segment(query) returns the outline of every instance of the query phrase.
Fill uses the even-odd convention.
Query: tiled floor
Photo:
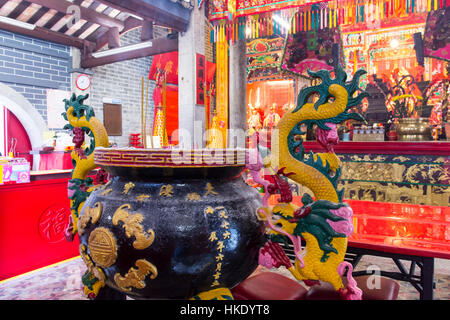
[[[27,274],[1,282],[0,285],[0,300],[85,300],[82,291],[81,275],[85,272],[86,268],[80,258],[76,258],[62,263]],[[435,268],[435,281],[436,287],[434,291],[434,298],[437,300],[450,300],[450,261],[436,259]],[[395,265],[385,258],[371,257],[365,256],[355,270],[361,270],[371,265],[378,265],[383,270],[396,270]],[[419,294],[409,283],[399,282],[400,286],[399,300],[414,300],[419,299]],[[288,271],[282,267],[277,271],[283,274],[292,277]],[[260,267],[256,272],[263,271]]]
[[[450,260],[435,259],[435,270],[434,279],[435,283],[434,296],[434,300],[450,300]],[[364,256],[354,271],[360,271],[364,270],[370,266],[377,266],[384,271],[394,271],[398,272],[398,270],[394,263],[390,259],[386,258],[368,256]],[[399,281],[400,288],[399,293],[398,300],[419,300],[419,292],[408,282]],[[278,271],[284,275],[295,279],[287,270],[281,267]],[[405,267],[409,270],[409,265],[405,263]]]
[[[437,300],[450,300],[450,260],[435,259],[434,282],[435,280],[434,299]],[[363,270],[371,265],[377,265],[381,270],[388,271],[399,271],[391,259],[387,258],[368,256],[364,256],[361,262],[356,266],[356,271]],[[399,299],[404,300],[412,300],[419,299],[419,294],[415,288],[408,282],[399,281],[400,287]],[[409,264],[404,263],[406,269],[409,270]],[[418,269],[415,274],[419,274]]]

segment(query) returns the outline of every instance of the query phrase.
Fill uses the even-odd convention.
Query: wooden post
[[[120,47],[120,35],[119,30],[117,27],[113,27],[108,30],[108,45],[109,49],[112,49]]]
[[[142,21],[141,42],[142,41],[147,41],[153,39],[153,21],[145,20]]]

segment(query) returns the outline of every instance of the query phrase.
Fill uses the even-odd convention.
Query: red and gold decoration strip
[[[227,144],[226,141],[226,131],[228,127],[228,42],[231,32],[231,28],[227,28],[223,22],[215,31],[216,54],[217,55],[216,60],[216,105],[212,113],[212,117],[210,127],[209,143],[207,145],[208,148],[225,148]]]
[[[450,6],[450,0],[334,0],[325,2],[321,1],[312,2],[296,1],[263,0],[258,2],[259,6],[253,6],[246,1],[238,0],[229,3],[224,1],[211,1],[209,18],[212,26],[211,33],[211,42],[217,42],[221,34],[227,43],[245,39],[249,40],[276,35],[284,35],[301,31],[308,31],[339,26],[359,25],[363,24],[370,29],[378,28],[389,18],[403,18],[418,14],[437,10]],[[232,11],[224,10],[229,7]]]

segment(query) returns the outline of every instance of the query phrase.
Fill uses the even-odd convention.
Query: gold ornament
[[[86,246],[82,244],[80,244],[79,249],[80,255],[83,261],[87,267],[88,271],[99,280],[99,281],[104,283],[106,278],[105,274],[103,272],[100,268],[96,267],[92,261],[91,257],[87,254],[86,250]]]
[[[93,224],[97,223],[100,218],[102,214],[102,204],[98,201],[92,208],[88,206],[84,209],[84,211],[83,215],[79,218],[78,225],[78,232],[81,236],[90,220],[92,224]]]
[[[223,261],[224,255],[223,255],[219,253],[215,258],[216,260],[216,262],[221,261]]]
[[[205,207],[205,211],[204,209],[205,214],[212,214],[214,213],[214,209],[210,206],[209,205],[206,209]]]
[[[106,268],[111,266],[116,261],[117,255],[117,247],[115,238],[111,231],[103,227],[99,227],[94,229],[89,236],[88,243],[88,247],[90,255],[95,263],[100,266]]]
[[[160,196],[171,197],[173,194],[173,186],[171,185],[163,185],[160,190],[159,194]]]
[[[220,211],[219,213],[219,217],[221,218],[228,219],[228,216],[226,215],[226,211],[222,210],[224,211]]]
[[[100,192],[100,196],[104,196],[107,195],[113,191],[113,190],[114,189],[110,188],[105,190],[101,193]]]
[[[123,223],[123,228],[125,229],[126,235],[129,239],[132,235],[136,239],[133,243],[133,247],[136,249],[142,250],[148,247],[153,243],[155,235],[153,230],[149,229],[146,233],[141,223],[143,220],[143,215],[139,213],[131,214],[125,210],[131,208],[130,204],[124,204],[117,209],[114,214],[112,221],[114,225],[118,225],[121,220]]]
[[[140,259],[136,261],[135,265],[138,269],[131,267],[124,277],[117,273],[114,276],[114,280],[118,287],[124,291],[130,292],[132,287],[139,289],[143,289],[146,285],[144,281],[147,275],[151,274],[150,279],[154,279],[158,276],[157,268],[151,263],[144,259]]]
[[[150,198],[150,196],[145,194],[142,194],[136,197],[136,199],[137,201],[142,202],[149,198]]]
[[[187,196],[188,201],[198,201],[202,198],[201,197],[198,193],[192,192],[194,193],[189,193]]]
[[[206,186],[206,191],[205,196],[212,194],[213,195],[218,195],[218,194],[215,190],[214,192],[214,188],[211,183],[208,182]]]
[[[216,232],[214,231],[212,232],[211,233],[209,239],[210,243],[211,242],[218,240],[217,235],[216,237]]]
[[[128,194],[131,189],[135,187],[135,184],[132,182],[128,182],[128,183],[124,185],[124,188],[122,194]]]
[[[192,300],[231,300],[233,297],[231,292],[229,289],[220,287],[221,288],[218,288],[212,289],[208,291],[202,292],[191,298],[189,299]],[[220,284],[217,280],[211,285],[218,285]]]

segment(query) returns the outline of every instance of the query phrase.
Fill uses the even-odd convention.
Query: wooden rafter
[[[3,16],[7,16],[20,4],[21,0],[10,0],[12,1],[8,1],[1,7],[0,11],[0,15]]]
[[[42,18],[40,19],[43,21],[39,21],[35,24],[37,25],[46,28],[50,29],[51,28],[62,18],[66,15],[53,9],[52,9],[48,11],[48,13]]]
[[[126,33],[127,32],[139,27],[142,25],[142,21],[133,17],[129,17],[124,23],[124,28],[121,33],[120,31],[120,36]],[[111,36],[108,31],[99,36],[96,41],[96,44],[95,51],[97,51],[101,49],[106,45],[107,45]]]
[[[33,14],[27,22],[31,24],[35,24],[42,16],[49,11],[47,8],[41,6],[41,7],[38,11]]]
[[[79,5],[80,11],[80,18],[90,22],[98,24],[109,28],[112,27],[116,27],[121,30],[124,26],[122,22],[107,15],[98,12],[94,10],[89,9]],[[65,14],[68,12],[68,8],[74,4],[68,1],[62,0],[29,0],[30,2],[38,4]]]
[[[166,0],[48,0],[0,0],[0,15],[26,23],[34,25],[34,29],[26,28],[5,22],[0,22],[0,29],[82,49],[82,68],[89,68],[125,60],[134,59],[177,50],[179,45],[177,39],[169,39],[165,38],[153,39],[153,25],[167,27],[179,31],[185,31],[187,27],[190,13],[185,9],[174,3]],[[137,49],[131,46],[131,50],[99,58],[95,58],[92,53],[100,50],[106,45],[111,49],[121,47],[120,37],[128,31],[142,27],[141,41],[152,41],[151,47]],[[80,12],[80,20],[74,22],[70,6],[77,5]],[[71,21],[72,25],[67,23]]]
[[[90,26],[79,35],[76,36],[80,38],[82,39],[86,39],[87,38],[98,29],[100,28],[100,25],[96,24],[91,24],[91,26]]]
[[[167,27],[172,28],[178,31],[186,31],[189,20],[189,15],[186,14],[186,9],[180,7],[179,5],[167,0],[155,0],[151,1],[141,0],[97,0],[97,1],[116,9],[136,15],[153,22],[154,20],[155,24]],[[171,9],[164,10],[159,6],[155,5],[155,3],[162,3],[160,2],[165,1],[166,6]],[[183,18],[173,12],[183,12],[185,17]]]
[[[27,22],[32,16],[36,12],[37,12],[40,7],[41,9],[41,6],[37,4],[33,4],[31,3],[29,4],[23,4],[25,5],[21,8],[20,9],[24,8],[24,9],[19,11],[17,15],[17,16],[12,14],[8,17],[16,19],[23,22]]]
[[[1,8],[9,1],[7,0],[0,0],[0,11],[1,13]]]
[[[1,22],[0,23],[0,29],[6,30],[12,32],[25,35],[36,38],[51,41],[53,42],[75,47],[82,49],[86,47],[93,48],[95,45],[89,41],[65,35],[65,34],[57,32],[44,28],[36,26],[33,30],[30,30],[19,27]]]

